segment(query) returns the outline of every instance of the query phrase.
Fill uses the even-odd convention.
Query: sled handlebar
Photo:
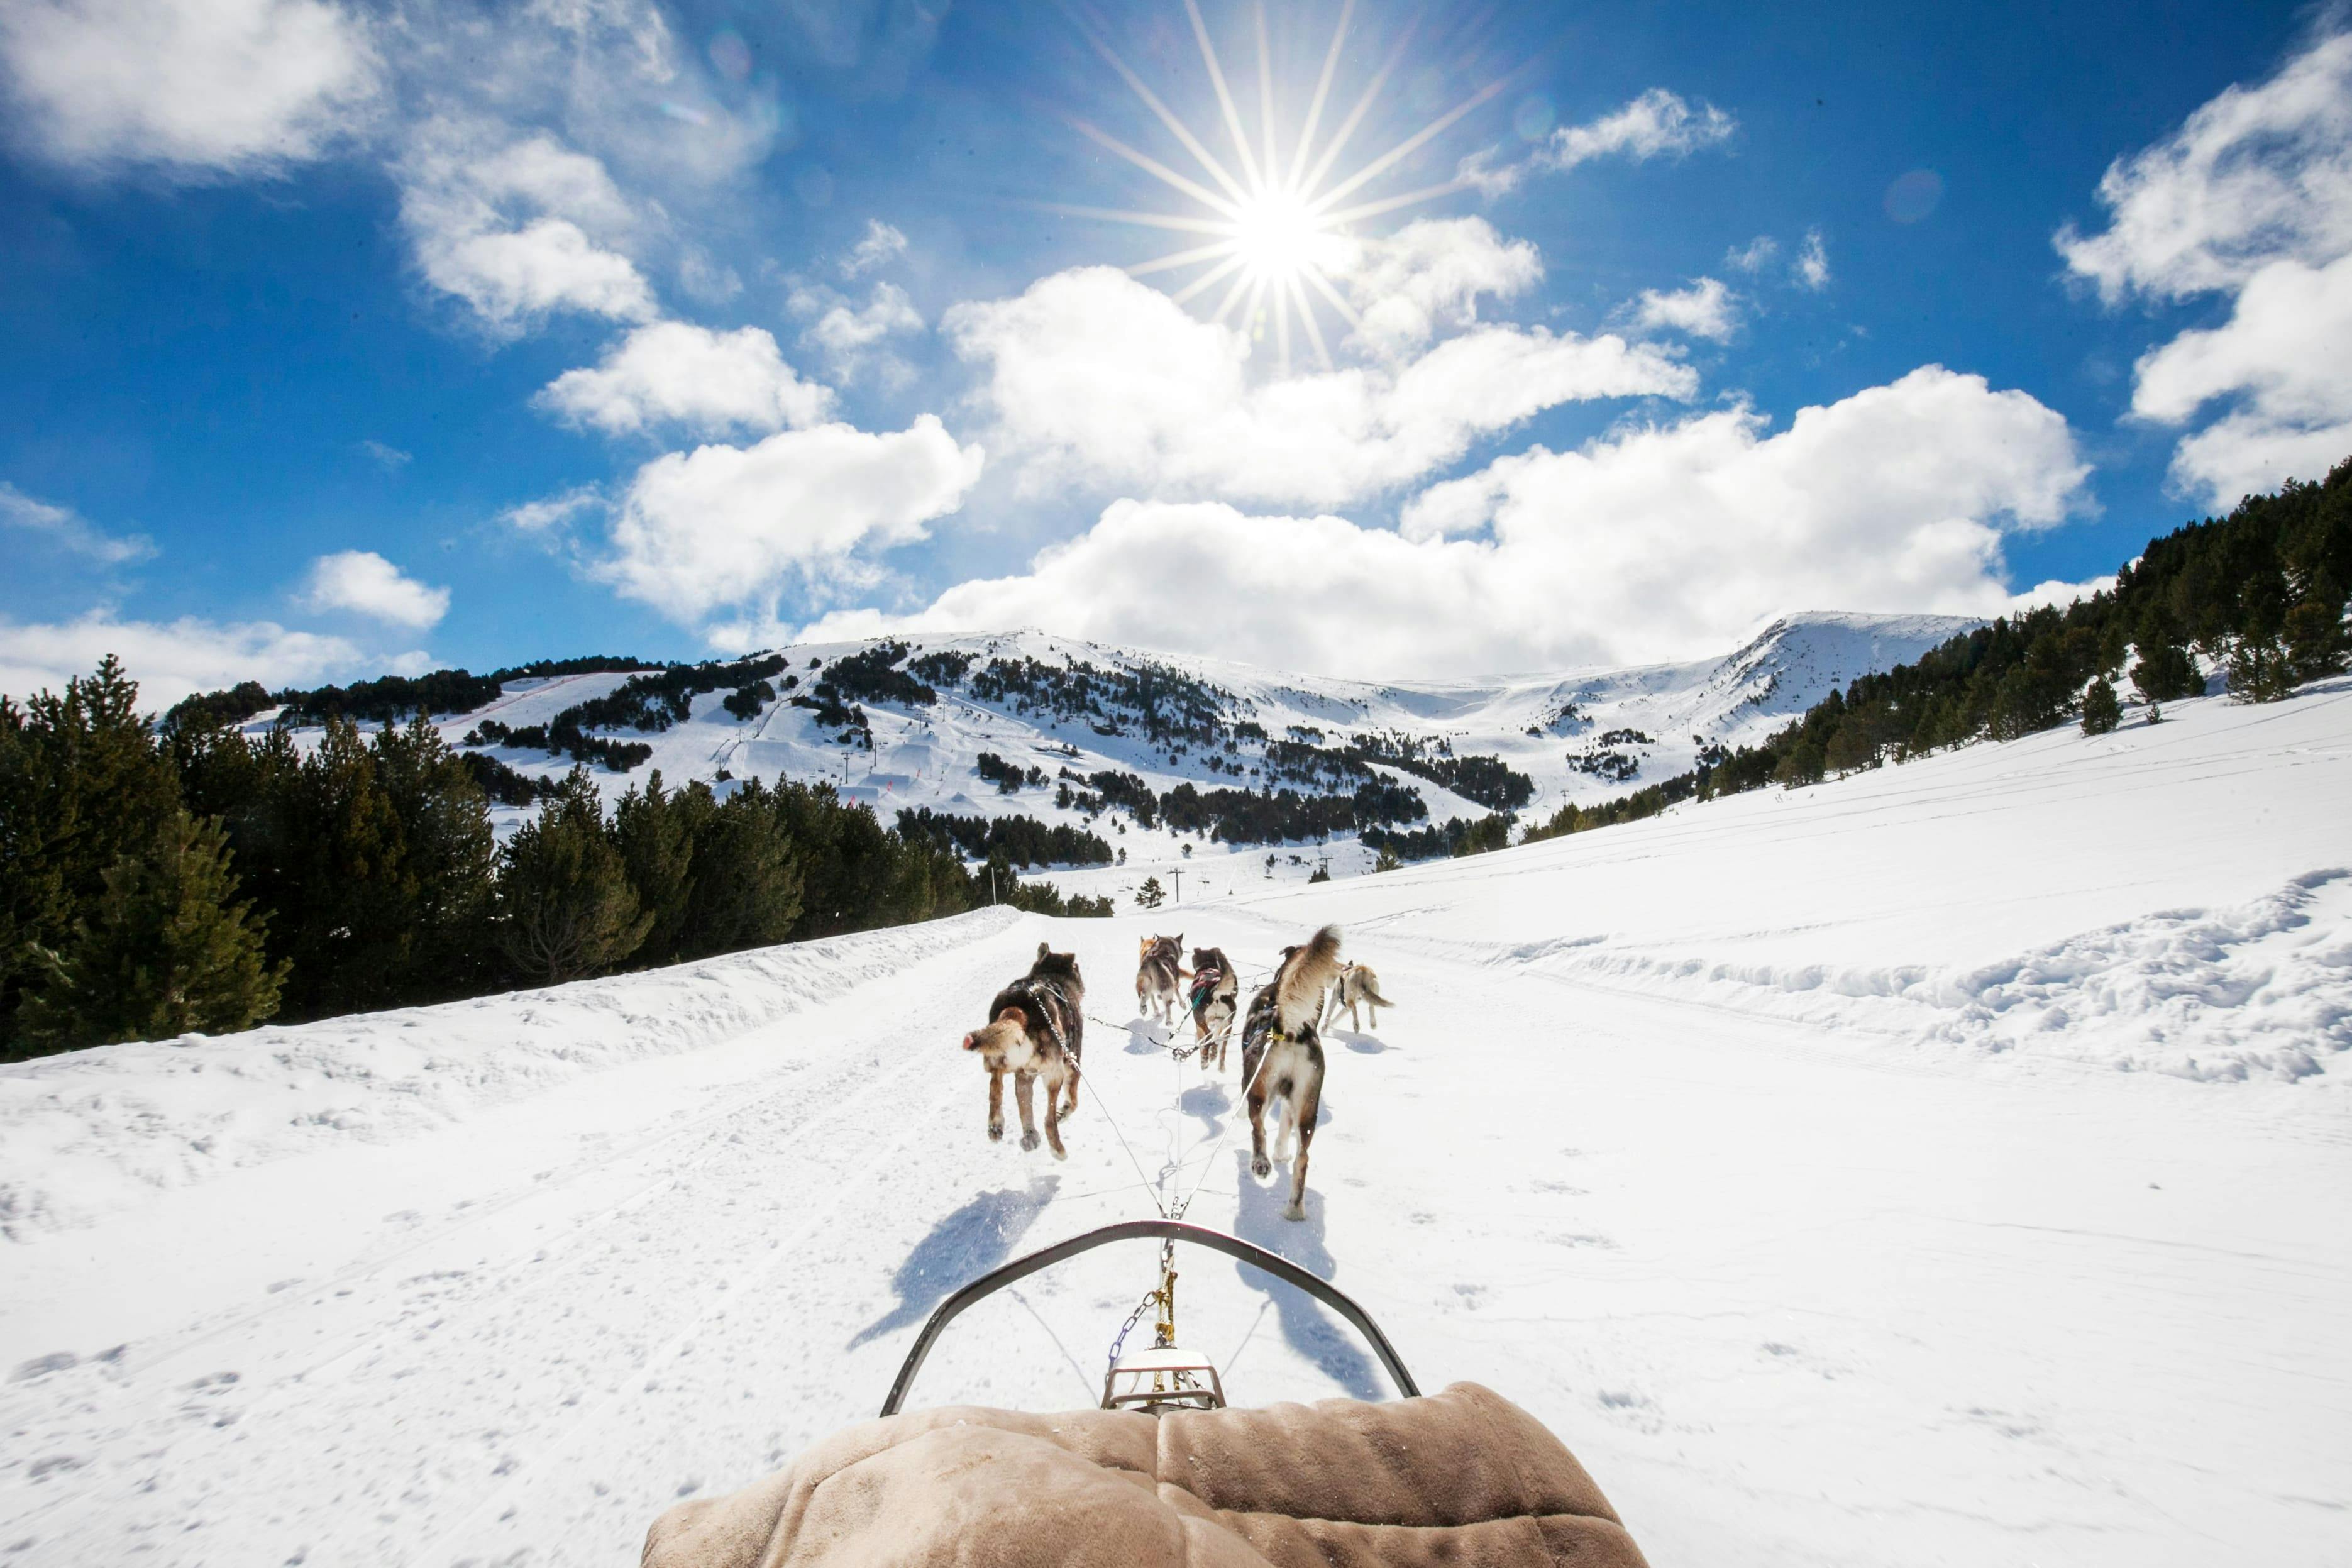
[[[1366,1340],[1403,1397],[1419,1397],[1418,1386],[1382,1331],[1366,1310],[1339,1289],[1278,1255],[1222,1232],[1171,1219],[1150,1219],[1124,1222],[1086,1232],[1004,1264],[958,1289],[938,1306],[921,1329],[900,1368],[879,1413],[886,1417],[897,1415],[932,1345],[953,1319],[982,1300],[1031,1274],[1080,1254],[1111,1243],[1133,1239],[1163,1239],[1187,1242],[1229,1255],[1293,1286],[1338,1312]]]

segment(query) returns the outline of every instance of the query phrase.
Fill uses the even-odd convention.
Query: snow
[[[1457,754],[1496,754],[1536,784],[1528,816],[1547,816],[1569,800],[1591,804],[1689,769],[1698,742],[1751,745],[1853,678],[1909,660],[1978,622],[1958,617],[1815,613],[1778,619],[1733,653],[1692,663],[1441,682],[1373,683],[1274,672],[1228,661],[1147,652],[1030,633],[911,638],[909,655],[960,650],[982,666],[992,657],[1132,670],[1153,665],[1179,669],[1222,689],[1227,722],[1255,721],[1277,740],[1294,724],[1312,727],[1333,747],[1354,736],[1398,731],[1450,743]],[[1263,752],[1246,745],[1236,758],[1244,773],[1211,768],[1201,752],[1157,750],[1139,735],[1107,736],[1089,724],[977,700],[969,689],[946,686],[937,704],[909,708],[866,700],[874,747],[850,747],[782,694],[748,721],[725,711],[726,689],[698,695],[687,720],[662,732],[611,731],[620,739],[651,745],[653,756],[631,773],[595,772],[608,800],[658,771],[671,788],[695,779],[831,780],[845,798],[869,805],[887,824],[904,807],[1087,826],[1129,855],[1123,867],[1054,871],[1050,879],[1071,890],[1130,897],[1146,876],[1184,871],[1198,889],[1222,896],[1268,880],[1302,882],[1321,861],[1340,877],[1370,871],[1375,858],[1349,836],[1328,847],[1227,847],[1195,839],[1189,860],[1180,836],[1054,805],[1060,772],[1131,771],[1160,793],[1186,781],[1207,789],[1255,784],[1245,770]],[[472,712],[436,716],[443,735],[456,744],[486,718],[520,730],[611,691],[630,677],[609,672],[507,682],[500,699]],[[876,646],[868,640],[801,644],[779,649],[804,695],[824,667]],[[985,750],[1044,770],[1051,783],[1005,795],[978,775],[975,759]],[[1488,809],[1424,779],[1383,767],[1377,771],[1422,793],[1435,821],[1485,816]],[[569,760],[510,746],[478,748],[530,776],[561,775]],[[1620,780],[1577,769],[1570,760],[1598,748],[1617,752],[1639,771]],[[530,808],[493,808],[502,837],[531,815]],[[1599,747],[1599,737],[1623,731],[1647,737]],[[1267,847],[1280,850],[1270,879],[1263,863]],[[247,731],[266,730],[275,713],[252,720]],[[296,731],[297,744],[315,742],[316,730]]]
[[[1763,791],[1527,848],[1311,887],[1264,880],[1152,916],[1058,922],[1000,911],[548,991],[212,1040],[108,1048],[0,1069],[0,1544],[10,1563],[621,1563],[667,1503],[748,1483],[820,1434],[872,1415],[919,1323],[950,1289],[1003,1258],[1197,1191],[1189,1216],[1278,1248],[1362,1300],[1427,1387],[1482,1380],[1542,1416],[1591,1468],[1655,1563],[2320,1563],[2352,1560],[2352,1233],[2341,1212],[2352,1178],[2352,680],[2261,708],[2206,698],[2095,740],[2060,731],[1794,791]],[[1303,1224],[1280,1219],[1286,1178],[1252,1179],[1234,1081],[1171,1059],[1131,1013],[1135,937],[1176,929],[1253,970],[1328,919],[1399,1005],[1369,1032],[1337,1031]],[[1148,1245],[1040,1274],[958,1320],[916,1382],[916,1402],[1090,1404],[1111,1334],[1151,1279]],[[1087,1083],[1066,1163],[983,1139],[984,1082],[954,1042],[1043,939],[1078,952],[1091,982]],[[1371,1360],[1319,1308],[1223,1258],[1183,1256],[1181,1324],[1244,1403],[1384,1392]]]

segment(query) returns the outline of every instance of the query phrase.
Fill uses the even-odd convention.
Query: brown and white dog
[[[1203,1069],[1223,1069],[1238,1009],[1238,979],[1234,968],[1220,948],[1201,948],[1192,950],[1189,1006]]]
[[[1139,965],[1136,982],[1139,1013],[1172,1027],[1182,1001],[1182,938],[1181,932],[1176,936],[1150,936],[1140,940]]]
[[[1381,994],[1378,975],[1370,965],[1357,963],[1343,963],[1331,985],[1324,1022],[1327,1026],[1335,1023],[1343,1006],[1349,1015],[1350,1029],[1360,1031],[1362,1026],[1358,1015],[1359,1005],[1370,1010],[1371,1026],[1378,1028],[1378,1012],[1381,1007],[1396,1005]]]
[[[1075,954],[1054,952],[1042,942],[1030,973],[999,992],[990,1006],[990,1023],[962,1037],[962,1049],[979,1054],[989,1072],[988,1137],[999,1141],[1003,1133],[1003,1102],[1004,1076],[1011,1073],[1023,1131],[1022,1148],[1034,1151],[1040,1140],[1032,1111],[1032,1081],[1042,1080],[1045,1087],[1045,1137],[1056,1159],[1067,1157],[1057,1126],[1077,1103],[1082,1045],[1084,985]]]
[[[1261,1178],[1270,1173],[1263,1117],[1270,1100],[1283,1100],[1283,1121],[1275,1158],[1281,1158],[1295,1135],[1290,1201],[1284,1213],[1286,1219],[1304,1220],[1303,1194],[1327,1063],[1316,1027],[1325,993],[1339,970],[1340,933],[1337,926],[1325,926],[1305,945],[1287,947],[1273,979],[1254,996],[1244,1025],[1242,1065],[1245,1100],[1253,1137],[1253,1173]]]

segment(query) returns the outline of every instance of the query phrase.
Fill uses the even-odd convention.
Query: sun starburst
[[[1468,183],[1459,177],[1392,195],[1350,200],[1505,88],[1502,79],[1487,83],[1409,136],[1343,175],[1335,174],[1345,151],[1375,109],[1412,39],[1410,28],[1397,40],[1328,136],[1321,132],[1353,22],[1356,0],[1345,0],[1312,91],[1286,152],[1265,6],[1255,5],[1256,138],[1252,137],[1197,0],[1184,2],[1229,150],[1221,157],[1090,27],[1090,44],[1185,152],[1198,174],[1168,164],[1082,118],[1070,121],[1082,134],[1191,202],[1192,211],[1166,212],[1042,204],[1066,215],[1186,234],[1193,243],[1128,268],[1132,276],[1178,279],[1171,296],[1181,304],[1202,300],[1212,320],[1272,336],[1281,374],[1290,374],[1294,320],[1326,369],[1334,363],[1318,310],[1325,307],[1351,327],[1358,315],[1333,279],[1348,265],[1353,225],[1457,192]]]

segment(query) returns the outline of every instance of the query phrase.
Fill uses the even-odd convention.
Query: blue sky
[[[119,649],[160,698],[250,674],[273,684],[596,651],[693,658],[822,632],[1023,626],[1339,673],[1452,674],[1716,652],[1772,614],[1811,608],[1991,613],[2042,584],[2090,580],[2179,521],[2352,452],[2352,51],[2339,15],[2282,6],[1843,7],[1286,5],[1265,13],[1278,187],[1345,12],[1310,167],[1359,100],[1366,107],[1319,191],[1462,110],[1328,210],[1434,193],[1313,235],[1284,196],[1246,205],[1241,269],[1176,302],[1215,259],[1137,277],[1116,270],[1222,237],[1080,216],[1077,207],[1219,219],[1142,161],[1230,203],[1219,177],[1120,76],[1129,71],[1241,189],[1264,154],[1257,8],[1200,0],[1250,153],[1234,147],[1186,6],[800,0],[758,7],[569,0],[494,7],[291,0],[18,0],[0,26],[0,689],[26,691]],[[1328,364],[1297,319],[1286,369],[1276,310],[1214,314],[1233,278],[1311,301]]]

